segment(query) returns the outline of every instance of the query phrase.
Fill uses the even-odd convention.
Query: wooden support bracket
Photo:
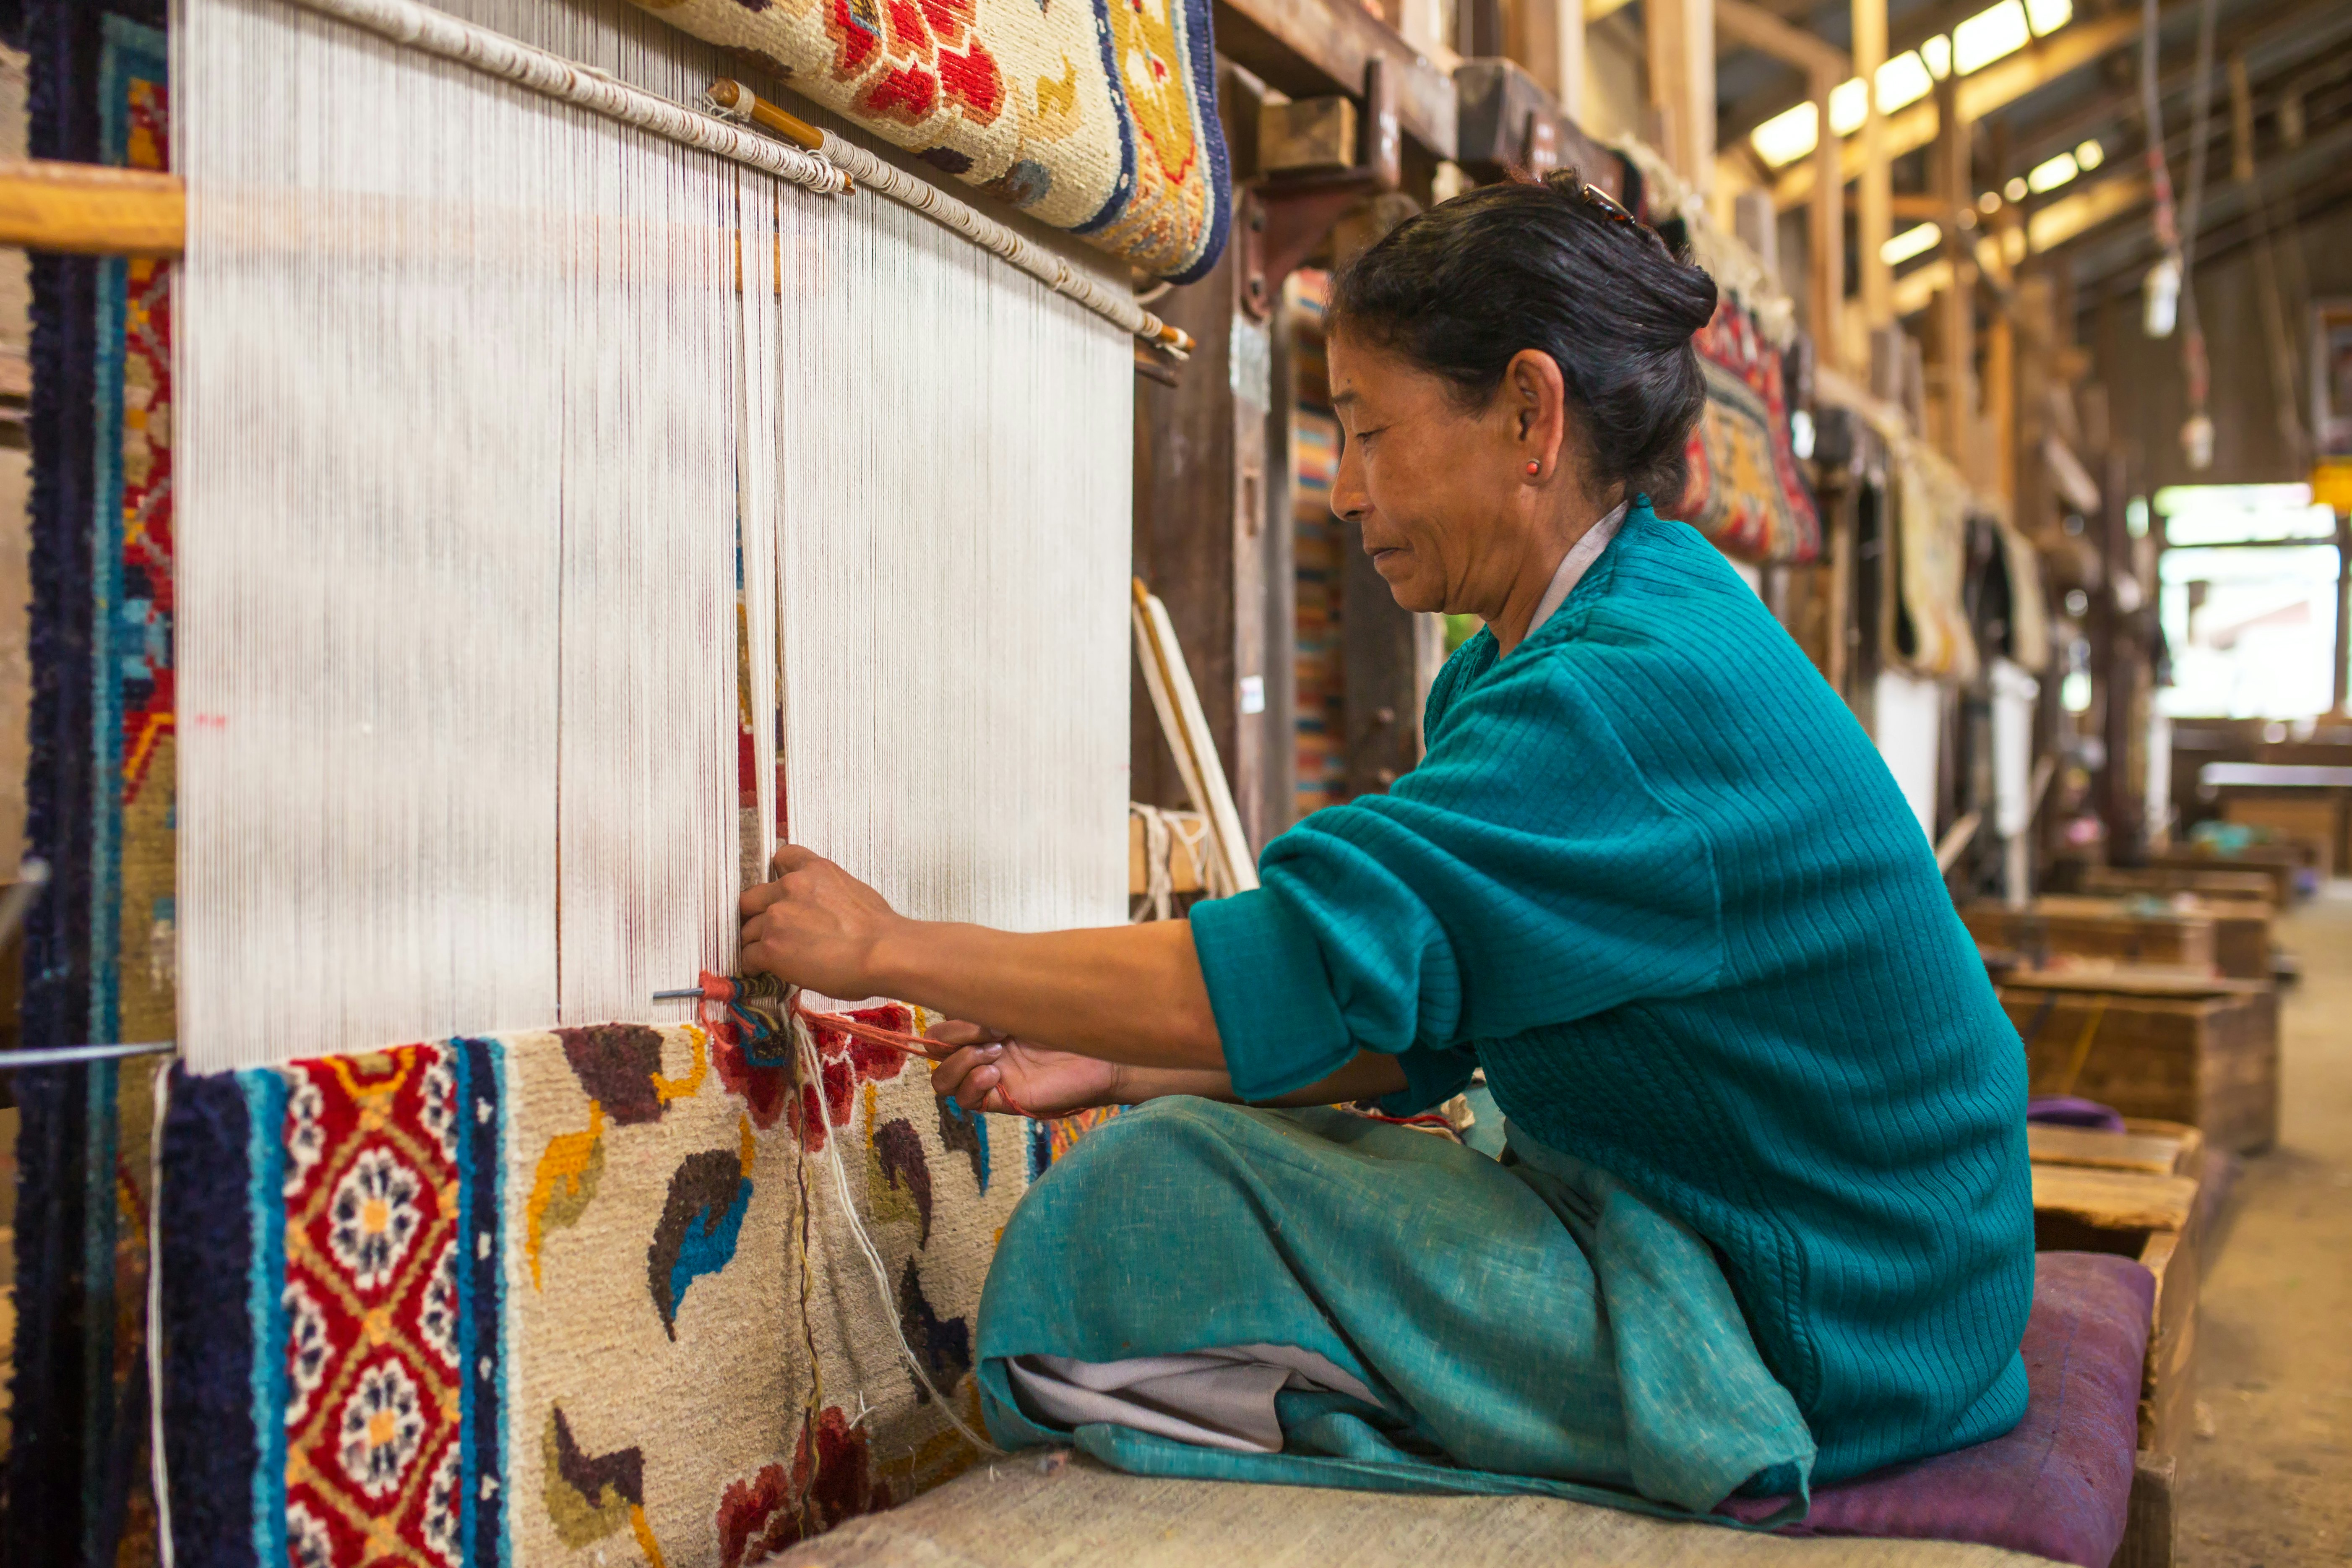
[[[177,258],[184,249],[185,226],[184,183],[173,174],[64,162],[28,160],[0,162],[0,244],[49,252],[163,258]]]
[[[1448,74],[1356,0],[1215,0],[1214,25],[1218,51],[1294,99],[1360,90],[1371,63],[1380,61],[1391,79],[1396,131],[1434,159],[1452,159],[1455,153],[1455,108],[1454,84]]]
[[[1622,160],[1584,134],[1545,88],[1514,60],[1468,59],[1455,68],[1454,80],[1458,105],[1457,161],[1472,177],[1484,181],[1502,180],[1515,166],[1538,174],[1561,166],[1576,168],[1585,180],[1614,199],[1622,200],[1624,182]]]
[[[1395,97],[1396,79],[1381,58],[1374,57],[1366,64],[1362,110],[1356,117],[1356,162],[1351,167],[1323,172],[1272,175],[1249,189],[1237,203],[1236,227],[1243,242],[1241,302],[1249,315],[1261,321],[1268,318],[1285,279],[1305,260],[1344,213],[1368,196],[1398,190],[1402,184],[1402,139]]]

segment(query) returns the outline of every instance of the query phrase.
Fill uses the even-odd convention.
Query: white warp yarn
[[[173,160],[189,183],[189,245],[175,294],[181,703],[180,1037],[203,1070],[490,1030],[677,1016],[649,994],[730,963],[742,850],[767,851],[780,744],[793,836],[872,880],[909,913],[1024,928],[1115,923],[1124,913],[1130,348],[1116,327],[893,203],[814,195],[765,172],[276,0],[176,0]],[[467,0],[465,18],[669,100],[696,95],[725,62],[617,1]],[[738,679],[752,697],[754,805],[738,798]]]

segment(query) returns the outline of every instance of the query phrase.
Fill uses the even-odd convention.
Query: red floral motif
[[[859,1040],[820,1025],[812,1028],[819,1058],[823,1093],[821,1114],[816,1085],[802,1084],[795,1130],[806,1128],[805,1143],[812,1153],[824,1150],[829,1128],[848,1124],[859,1084],[894,1079],[905,1069],[908,1058],[901,1052]],[[726,1090],[743,1099],[755,1125],[763,1131],[774,1126],[790,1100],[794,1074],[789,1065],[763,1066],[751,1061],[742,1048],[740,1027],[730,1019],[710,1023],[712,1062]],[[887,1005],[852,1012],[849,1017],[899,1033],[912,1032],[914,1020],[906,1007]]]
[[[730,1481],[722,1493],[715,1517],[723,1568],[741,1568],[856,1516],[881,1511],[891,1505],[891,1496],[872,1476],[866,1433],[850,1426],[839,1407],[825,1407],[814,1426],[814,1477],[812,1473],[812,1431],[803,1425],[789,1475],[782,1464],[765,1466],[749,1481]]]
[[[993,124],[1007,101],[1003,75],[991,51],[973,35],[974,0],[827,0],[826,29],[835,47],[834,77],[845,84],[860,79],[878,57],[887,56],[887,67],[857,95],[857,111],[912,127],[921,124],[946,105],[977,126]]]
[[[287,1498],[289,1535],[330,1544],[331,1560],[354,1562],[389,1546],[415,1563],[433,1562],[429,1545],[450,1531],[446,1498],[436,1494],[435,1459],[456,1441],[461,1404],[450,1321],[457,1173],[452,1159],[426,1129],[454,1110],[442,1046],[417,1046],[376,1054],[324,1058],[289,1066],[288,1140],[308,1139],[316,1154],[289,1170],[286,1188],[287,1363],[290,1387]]]

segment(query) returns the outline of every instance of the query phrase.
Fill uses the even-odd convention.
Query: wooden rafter
[[[2081,142],[2122,121],[2137,127],[2139,120],[2137,77],[2135,71],[2126,81],[2102,91],[2044,123],[2019,127],[2019,167],[2030,167],[2050,153],[2077,146]],[[2346,14],[2341,0],[2306,0],[2305,4],[2264,15],[2255,21],[2232,27],[2216,38],[2215,59],[2260,53],[2286,36],[2309,36],[2312,23],[2336,22],[2339,31]],[[2194,78],[2193,57],[2184,54],[2159,74],[2158,92],[2171,120],[2170,101],[2189,92]],[[2317,41],[2323,53],[2335,39],[2331,35]],[[2307,57],[2299,53],[2284,68],[2302,63]]]
[[[1848,52],[1832,46],[1810,32],[1790,25],[1754,0],[1714,0],[1718,47],[1732,45],[1754,48],[1809,73],[1828,72],[1833,80],[1842,81],[1854,74]]]
[[[2140,25],[2138,12],[2132,11],[2076,24],[1964,78],[1957,86],[1958,113],[1969,122],[1979,121],[2042,86],[2091,64],[2137,37]],[[1938,133],[1935,100],[1927,98],[1885,118],[1885,155],[1891,160],[1929,144]],[[1775,205],[1785,209],[1807,200],[1813,187],[1814,171],[1810,161],[1790,165],[1773,184]],[[1864,153],[1854,139],[1848,139],[1841,151],[1842,177],[1850,181],[1861,174]]]

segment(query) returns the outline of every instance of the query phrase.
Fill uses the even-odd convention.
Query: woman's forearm
[[[1177,921],[1045,933],[1013,933],[973,925],[900,920],[890,925],[876,942],[870,963],[873,990],[1046,1047],[1137,1068],[1224,1071],[1224,1054],[1187,921]]]
[[[1345,1103],[1382,1097],[1406,1088],[1405,1075],[1394,1056],[1365,1049],[1327,1079],[1272,1100],[1247,1102],[1274,1107],[1302,1107]],[[1187,1095],[1234,1103],[1242,1102],[1224,1070],[1128,1068],[1120,1076],[1118,1102],[1130,1105],[1172,1095]]]

